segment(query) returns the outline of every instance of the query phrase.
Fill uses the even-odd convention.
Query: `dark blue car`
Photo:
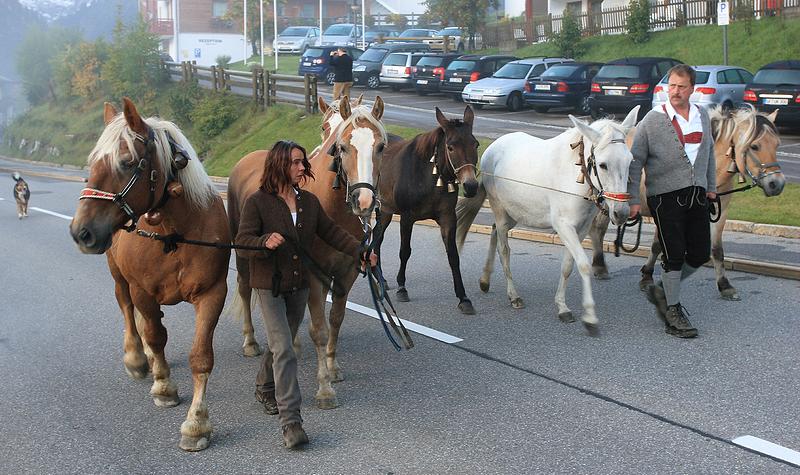
[[[321,78],[329,85],[333,85],[334,76],[334,72],[330,65],[330,53],[338,48],[344,48],[354,61],[359,58],[363,52],[361,49],[350,46],[316,46],[307,48],[300,59],[298,69],[298,75],[302,76],[308,74]]]
[[[526,104],[531,106],[538,112],[545,112],[552,107],[571,108],[578,114],[587,116],[590,112],[589,98],[591,86],[591,81],[602,65],[602,63],[587,62],[574,62],[554,65],[537,77],[531,79],[526,83],[523,98]]]

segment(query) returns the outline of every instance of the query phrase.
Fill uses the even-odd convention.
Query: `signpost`
[[[728,1],[719,1],[717,9],[718,25],[722,26],[723,30],[723,64],[728,66],[728,50],[727,27],[730,21],[730,5]]]

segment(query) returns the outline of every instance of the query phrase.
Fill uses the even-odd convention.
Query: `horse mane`
[[[774,124],[764,114],[759,114],[751,104],[732,112],[728,112],[718,105],[708,110],[712,128],[712,134],[716,142],[733,143],[738,149],[747,148],[764,134],[773,134],[779,141],[779,134]]]
[[[370,108],[364,104],[351,109],[351,114],[338,128],[336,140],[340,141],[344,132],[349,125],[355,127],[356,122],[360,119],[366,120],[376,128],[381,134],[383,141],[387,142],[387,133],[381,121],[377,119],[373,116]]]
[[[218,195],[211,181],[190,142],[174,123],[154,117],[144,119],[145,123],[153,130],[159,167],[165,172],[167,181],[176,180],[182,184],[184,196],[190,205],[202,209],[207,209]],[[124,116],[120,113],[107,125],[91,152],[87,162],[90,166],[96,162],[103,161],[113,168],[118,173],[122,173],[122,165],[119,159],[119,141],[123,139],[134,159],[139,159],[138,155],[134,146],[136,135],[128,126]],[[187,166],[175,173],[172,165],[173,155],[170,139],[181,147],[189,160]]]
[[[593,145],[598,149],[608,145],[612,139],[612,131],[616,130],[624,135],[624,131],[620,128],[620,124],[609,118],[603,118],[595,121],[590,124],[590,127],[601,134],[601,138],[599,142]],[[580,130],[576,127],[572,127],[565,132],[571,144],[580,140],[582,137]]]

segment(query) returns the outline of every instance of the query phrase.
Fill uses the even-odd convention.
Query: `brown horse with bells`
[[[110,271],[115,281],[115,294],[125,322],[123,361],[128,374],[135,379],[143,379],[152,371],[153,383],[150,392],[156,406],[169,407],[179,404],[177,388],[170,378],[170,369],[164,355],[167,335],[160,306],[188,302],[195,308],[195,334],[189,358],[194,386],[192,402],[181,428],[180,448],[189,451],[202,450],[208,446],[212,431],[206,400],[206,388],[214,363],[212,339],[227,293],[227,274],[230,251],[226,248],[183,246],[166,253],[163,244],[136,234],[158,233],[229,245],[230,237],[223,203],[187,139],[173,123],[153,118],[142,119],[131,101],[125,97],[122,115],[109,103],[104,104],[105,129],[88,158],[90,169],[87,187],[81,191],[79,204],[70,226],[71,235],[83,253],[106,254]]]

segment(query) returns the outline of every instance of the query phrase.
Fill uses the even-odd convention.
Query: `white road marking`
[[[408,330],[448,344],[458,343],[464,340],[462,339],[416,323],[404,319],[400,319],[403,324]],[[377,319],[379,319],[377,312],[373,309],[348,301],[345,306],[349,309],[361,314]],[[330,294],[326,297],[328,302],[332,302]]]
[[[73,217],[47,210],[36,207],[31,207],[30,209],[41,212],[45,214],[46,214],[64,219],[70,221],[74,218]]]
[[[800,158],[800,153],[795,153],[780,151],[776,151],[776,155],[785,157],[796,158]]]
[[[733,443],[787,462],[800,467],[800,452],[784,447],[754,436],[747,435],[736,438],[732,440]]]

